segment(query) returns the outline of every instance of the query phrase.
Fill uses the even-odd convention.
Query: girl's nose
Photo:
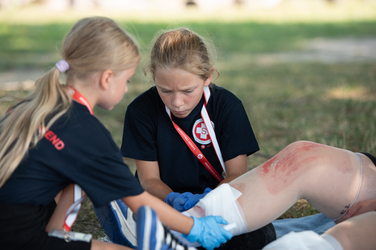
[[[173,106],[178,108],[183,105],[184,101],[183,103],[183,99],[180,94],[175,94],[172,99],[172,104]]]

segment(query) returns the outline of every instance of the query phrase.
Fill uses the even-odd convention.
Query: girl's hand
[[[192,193],[188,192],[180,194],[181,193],[174,192],[170,192],[166,197],[164,201],[175,209],[181,212],[185,211],[184,206],[190,196],[192,196]]]
[[[343,217],[344,221],[345,220],[353,217],[367,212],[374,211],[376,210],[376,200],[364,200],[353,205]]]
[[[225,225],[229,223],[220,216],[206,216],[208,217],[199,218],[191,217],[194,219],[194,223],[189,235],[182,235],[191,242],[199,242],[205,249],[211,250],[218,247],[223,243],[225,243],[232,238],[232,233],[223,228],[220,224]]]
[[[189,192],[182,193],[182,194],[174,192],[169,193],[166,197],[164,201],[171,206],[177,210],[181,212],[185,211],[195,206],[198,201],[204,197],[207,193],[211,191],[211,189],[210,188],[206,188],[203,194],[193,194]]]
[[[187,210],[193,207],[197,204],[200,199],[204,198],[206,194],[210,192],[213,189],[207,188],[206,188],[202,194],[195,194],[189,197],[184,205],[184,209]]]

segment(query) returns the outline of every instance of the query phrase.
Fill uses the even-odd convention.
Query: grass
[[[324,4],[324,1],[299,1],[287,0],[278,9],[254,11],[231,10],[195,15],[198,11],[168,15],[159,14],[129,13],[92,11],[83,14],[78,12],[59,12],[43,13],[36,8],[7,12],[0,12],[0,71],[19,69],[49,69],[60,57],[58,51],[60,42],[73,23],[79,18],[96,14],[113,17],[135,36],[139,42],[144,64],[152,40],[158,30],[175,27],[186,26],[211,39],[216,47],[218,53],[216,65],[222,74],[215,83],[230,90],[242,100],[261,148],[260,152],[248,158],[250,169],[260,164],[278,152],[290,143],[299,140],[309,140],[355,151],[364,151],[376,154],[376,135],[375,121],[376,113],[376,62],[331,64],[291,62],[285,63],[259,64],[255,58],[264,53],[276,53],[286,51],[299,51],[305,41],[315,38],[364,38],[376,36],[376,6],[370,1],[349,1],[338,6]],[[123,119],[128,104],[138,95],[153,85],[150,79],[144,77],[139,67],[124,99],[110,112],[95,108],[95,114],[110,131],[117,145],[121,144]],[[86,201],[73,230],[93,233],[96,238],[104,235],[97,222],[90,201]],[[315,209],[302,199],[281,217],[298,217],[316,213]],[[134,172],[134,165],[133,161],[128,162]],[[19,95],[20,91],[11,93]]]
[[[165,23],[152,23],[148,24],[140,23],[133,23],[133,29],[138,32],[133,32],[141,46],[143,58],[147,58],[147,52],[150,46],[150,42],[159,30],[184,26],[189,27],[205,37],[210,37],[218,51],[218,61],[226,61],[229,59],[235,60],[239,55],[243,58],[253,54],[268,52],[275,52],[295,50],[300,49],[302,43],[308,39],[324,37],[329,38],[355,37],[358,38],[371,36],[376,33],[376,20],[371,21],[331,23],[291,23],[283,24],[250,22],[238,23],[230,23],[208,22],[203,23],[187,22],[180,22],[173,25]],[[42,68],[47,69],[53,66],[56,61],[60,59],[59,50],[63,38],[73,23],[65,24],[51,24],[37,25],[15,24],[0,24],[0,70],[5,70],[17,68]],[[225,68],[221,66],[221,71]]]

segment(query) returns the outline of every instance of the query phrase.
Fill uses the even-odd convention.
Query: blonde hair
[[[152,48],[150,60],[149,64],[145,67],[144,72],[146,74],[150,72],[154,80],[157,68],[164,69],[170,69],[179,68],[185,70],[198,76],[205,81],[212,73],[217,72],[219,78],[219,73],[212,62],[215,52],[213,46],[209,46],[208,42],[203,39],[200,35],[186,28],[178,28],[180,29],[171,30],[163,32],[162,34],[158,36]]]
[[[59,71],[55,66],[52,69],[36,81],[36,87],[29,95],[21,99],[9,98],[2,98],[1,104],[7,101],[16,102],[0,119],[0,188],[6,182],[27,154],[28,150],[34,147],[44,137],[45,128],[49,129],[53,123],[69,110],[72,100],[67,87],[59,82]],[[68,71],[66,71],[67,79],[71,79],[75,78],[84,79],[94,73],[100,73],[110,68],[115,72],[125,70],[132,67],[138,63],[140,55],[135,41],[112,20],[104,17],[92,17],[79,20],[69,31],[64,40],[61,51],[62,57],[69,65]]]

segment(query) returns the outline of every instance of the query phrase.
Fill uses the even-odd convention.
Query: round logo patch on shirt
[[[193,136],[195,141],[201,144],[206,145],[211,143],[209,132],[207,129],[205,124],[202,118],[199,119],[195,121],[192,131]],[[214,129],[214,124],[212,121],[212,123]]]

